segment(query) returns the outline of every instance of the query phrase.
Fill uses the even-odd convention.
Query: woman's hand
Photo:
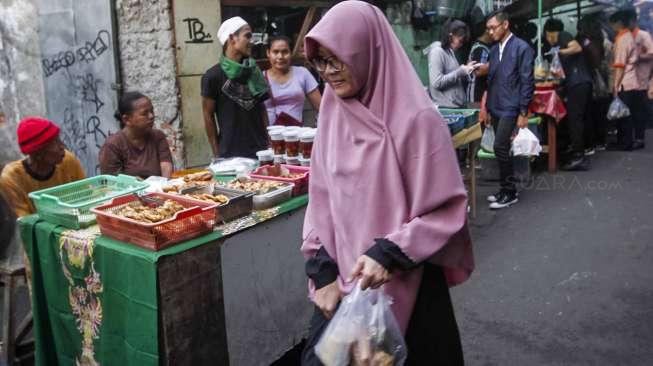
[[[360,284],[362,291],[370,287],[375,289],[381,286],[390,280],[393,275],[380,264],[370,257],[366,255],[362,255],[357,261],[353,268],[349,278],[349,282],[357,278],[360,278]]]
[[[315,291],[314,298],[314,302],[317,307],[321,310],[327,319],[331,319],[333,316],[342,297],[342,293],[336,280],[330,284],[323,287]]]
[[[460,68],[464,70],[466,74],[471,74],[475,69],[479,67],[478,63],[475,61],[470,61],[469,63],[465,65],[461,65]]]

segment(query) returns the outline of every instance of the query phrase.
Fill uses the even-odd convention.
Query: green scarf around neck
[[[252,94],[252,96],[256,98],[268,92],[268,85],[261,71],[253,58],[245,58],[241,64],[224,56],[223,56],[220,61],[221,68],[230,80],[239,79],[244,83],[246,82],[248,88]]]

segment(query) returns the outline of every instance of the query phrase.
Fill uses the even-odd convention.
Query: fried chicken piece
[[[378,351],[376,352],[375,352],[371,362],[371,366],[393,366],[394,364],[394,357],[391,355],[383,351]]]

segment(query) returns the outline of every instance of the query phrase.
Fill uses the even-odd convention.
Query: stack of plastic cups
[[[314,129],[307,129],[309,130],[304,130],[300,136],[300,141],[299,145],[301,158],[299,159],[300,165],[305,166],[310,166],[311,156],[316,130]]]
[[[283,155],[285,152],[285,144],[283,134],[284,130],[284,126],[269,126],[268,129],[268,133],[270,137],[271,147],[275,155]]]

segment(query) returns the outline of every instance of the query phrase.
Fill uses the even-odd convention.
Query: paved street
[[[653,134],[649,132],[647,149],[629,153],[613,152],[598,152],[593,158],[593,168],[590,172],[562,173],[556,176],[541,174],[521,192],[519,204],[505,211],[491,212],[483,205],[472,229],[477,267],[470,281],[452,290],[453,297],[468,365],[653,365],[653,188]],[[481,187],[482,197],[497,190],[495,185]]]

